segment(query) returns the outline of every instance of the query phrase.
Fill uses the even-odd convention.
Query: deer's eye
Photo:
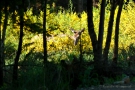
[[[74,34],[77,34],[77,32],[74,32]]]

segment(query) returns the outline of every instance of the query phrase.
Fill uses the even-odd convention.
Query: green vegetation
[[[82,46],[83,44],[82,51],[84,52],[83,57],[84,62],[89,62],[93,60],[92,46],[91,43],[90,38],[88,34],[87,21],[87,13],[82,11],[81,18],[78,17],[77,13],[73,12],[65,11],[58,11],[58,13],[52,12],[51,13],[49,9],[47,9],[47,17],[46,15],[47,20],[46,24],[48,39],[47,43],[48,57],[48,61],[49,61],[47,66],[48,70],[44,73],[43,64],[43,54],[42,23],[43,13],[41,10],[39,16],[36,16],[32,14],[32,9],[31,9],[24,13],[25,26],[24,29],[23,46],[22,53],[19,62],[19,84],[16,90],[49,90],[63,90],[70,90],[71,86],[69,85],[71,81],[75,81],[69,76],[73,74],[74,69],[70,69],[66,67],[64,68],[61,63],[62,60],[65,60],[70,65],[73,61],[75,56],[78,61],[79,55],[79,44],[76,46],[73,45],[73,40],[69,37],[73,35],[73,34],[70,30],[71,27],[78,30],[85,28],[85,30],[82,35],[81,38]],[[134,11],[135,7],[130,7],[134,5],[134,4],[130,3],[132,4],[127,6],[127,10],[123,10],[122,13],[120,24],[119,47],[119,64],[117,64],[123,66],[121,67],[126,67],[127,65],[126,61],[126,57],[135,53],[135,47],[134,43],[135,33],[135,16],[134,18],[135,13]],[[8,77],[4,80],[7,82],[0,90],[7,90],[12,88],[14,87],[9,87],[11,83],[12,71],[12,67],[11,67],[7,65],[12,65],[16,54],[18,42],[19,40],[19,16],[16,17],[16,21],[14,24],[10,16],[8,19],[8,24],[5,45],[5,65],[6,63],[5,69],[11,72],[5,72],[5,76]],[[79,75],[78,75],[80,83],[79,87],[87,87],[93,85],[99,85],[101,81],[98,80],[102,76],[98,76],[96,73],[91,74],[92,70],[93,70],[93,66],[86,66],[84,65],[82,69],[83,71],[80,70]],[[94,12],[93,13],[94,17],[93,19],[94,21],[95,31],[98,32],[99,22],[99,15],[100,9],[98,9],[94,8]],[[109,12],[110,11],[106,10],[105,19],[105,28],[104,43],[102,44],[105,44],[105,42],[107,31],[109,16]],[[111,62],[112,57],[114,41],[113,42],[114,35],[114,31],[113,33],[109,55],[109,58]],[[114,80],[119,80],[117,79],[116,79],[104,77],[103,78],[104,83],[113,83]],[[43,79],[47,76],[47,80]],[[46,84],[46,87],[44,87],[44,84]],[[3,21],[4,19],[4,14],[3,16]],[[68,71],[69,69],[70,73],[66,71]]]

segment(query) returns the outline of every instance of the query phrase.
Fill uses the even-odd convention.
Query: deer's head
[[[72,38],[74,41],[74,45],[78,45],[77,44],[82,33],[85,29],[84,27],[82,30],[78,30],[78,31],[71,28],[70,30],[74,33],[73,37]]]

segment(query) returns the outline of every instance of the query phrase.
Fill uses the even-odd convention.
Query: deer
[[[78,31],[71,28],[70,29],[74,34],[72,37],[72,38],[74,41],[74,45],[78,45],[77,44],[82,33],[83,31],[84,33],[85,28],[81,29],[83,30],[78,30]]]

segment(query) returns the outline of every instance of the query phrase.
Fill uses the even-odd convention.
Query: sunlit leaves
[[[60,58],[65,59],[69,59],[65,56],[67,55],[74,54],[73,53],[78,56],[80,47],[79,45],[80,41],[75,47],[71,38],[73,35],[73,34],[70,30],[70,28],[74,28],[76,30],[80,30],[83,28],[85,28],[85,30],[82,34],[81,36],[82,50],[85,52],[92,50],[92,46],[89,34],[88,35],[87,20],[87,14],[86,12],[82,12],[81,17],[79,18],[77,13],[73,12],[59,11],[56,13],[55,12],[51,13],[50,14],[50,10],[47,9],[47,13],[46,17],[47,21],[46,23],[47,35],[47,47],[48,55],[53,54],[60,53],[60,55],[55,55],[58,56]],[[34,51],[37,52],[43,52],[43,39],[42,31],[43,15],[43,11],[40,11],[40,15],[38,16],[32,14],[32,9],[30,9],[24,13],[24,23],[25,21],[24,30],[23,50],[28,52],[32,49],[34,48]],[[134,7],[131,7],[131,5],[128,5],[126,10],[123,9],[121,17],[120,25],[119,44],[119,48],[122,48],[127,49],[127,48],[130,44],[135,42],[134,37],[135,39],[135,19],[134,14],[135,16]],[[16,43],[15,46],[18,42],[19,36],[19,16],[16,16],[16,21],[13,25],[13,23],[11,23],[11,19],[9,19],[10,28],[8,27],[6,39],[6,43],[9,42]],[[100,11],[99,9],[95,9],[93,10],[93,14],[94,28],[97,35],[98,35],[99,20],[100,16],[99,15]],[[106,9],[105,20],[105,24],[104,28],[105,30],[104,34],[104,38],[103,47],[104,45],[106,40],[107,32],[109,17],[110,13],[108,9]],[[110,49],[113,49],[114,45],[114,37],[115,23],[117,11],[118,8],[117,7],[115,14],[114,24],[113,28],[112,39],[110,47]],[[2,24],[4,19],[5,18],[2,18]]]

